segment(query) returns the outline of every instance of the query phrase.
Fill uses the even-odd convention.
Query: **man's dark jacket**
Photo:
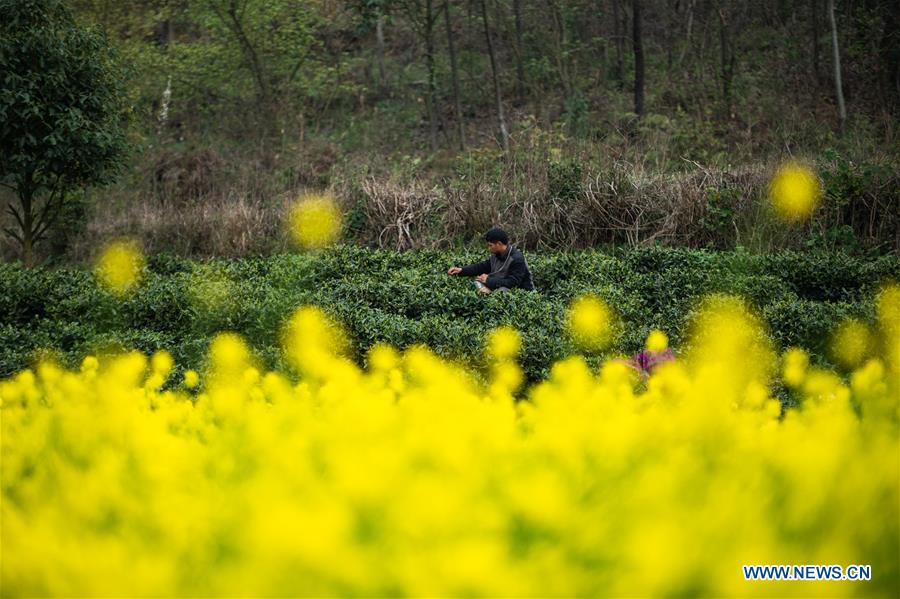
[[[476,276],[482,274],[489,274],[485,285],[492,290],[504,287],[511,289],[518,287],[527,290],[534,290],[533,278],[523,253],[518,249],[510,245],[505,253],[498,255],[492,254],[488,260],[463,267],[460,274],[464,276]]]

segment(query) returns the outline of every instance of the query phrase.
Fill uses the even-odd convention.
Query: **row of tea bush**
[[[100,288],[90,270],[73,268],[27,270],[12,264],[0,264],[0,376],[8,376],[32,364],[49,350],[65,365],[73,366],[86,354],[118,349],[169,350],[181,368],[201,366],[210,338],[217,332],[229,329],[244,336],[267,367],[282,367],[278,336],[284,320],[296,306],[309,303],[321,306],[345,325],[353,341],[357,361],[375,343],[382,340],[401,348],[424,343],[443,356],[477,364],[482,356],[484,334],[499,324],[511,324],[523,335],[522,365],[529,380],[544,378],[551,364],[576,350],[565,332],[566,307],[574,297],[591,292],[605,299],[621,315],[621,333],[607,353],[639,352],[649,331],[658,328],[667,333],[677,353],[686,339],[692,312],[700,298],[713,292],[741,295],[760,313],[777,347],[800,346],[811,352],[814,362],[829,363],[828,336],[845,318],[873,319],[872,295],[883,281],[900,279],[900,260],[895,255],[866,260],[835,253],[782,253],[765,255],[656,247],[527,255],[538,291],[483,295],[476,293],[468,280],[447,276],[447,267],[484,259],[487,255],[472,250],[397,252],[342,246],[315,253],[201,263],[165,255],[150,256],[140,286],[129,296],[119,298]]]

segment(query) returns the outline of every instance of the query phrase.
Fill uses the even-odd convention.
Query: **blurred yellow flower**
[[[876,307],[878,323],[880,331],[880,342],[885,362],[887,367],[897,379],[900,379],[900,285],[892,281],[883,285],[876,298]]]
[[[153,354],[151,358],[151,367],[153,371],[161,375],[166,376],[170,373],[174,365],[174,359],[168,351],[162,350]]]
[[[195,389],[199,383],[199,374],[194,370],[190,369],[185,371],[184,376],[184,386],[189,389]]]
[[[742,298],[724,294],[714,294],[701,301],[690,326],[691,341],[688,356],[694,376],[700,384],[716,390],[715,396],[723,403],[742,403],[749,392],[759,384],[764,384],[775,374],[776,356],[762,320]]]
[[[796,388],[801,386],[806,376],[807,370],[809,366],[809,357],[807,353],[800,348],[792,347],[785,352],[782,357],[782,379],[786,385]]]
[[[81,369],[83,372],[90,371],[94,371],[98,369],[99,363],[98,359],[94,356],[89,355],[84,358],[81,365]]]
[[[869,564],[874,574],[864,592],[891,597],[900,582],[897,564],[900,521],[900,429],[897,425],[898,377],[888,368],[883,345],[874,344],[865,363],[845,377],[810,365],[805,351],[791,348],[781,358],[783,376],[800,405],[786,410],[770,394],[774,352],[763,340],[761,320],[738,298],[717,295],[700,304],[685,356],[654,369],[642,385],[627,364],[611,359],[594,371],[582,355],[554,363],[548,378],[524,390],[525,402],[512,396],[524,383],[512,334],[500,343],[487,381],[420,345],[401,352],[384,344],[370,349],[367,372],[340,355],[334,332],[341,328],[318,307],[301,306],[284,327],[286,360],[297,360],[298,373],[272,372],[253,362],[249,347],[236,333],[220,333],[210,344],[203,394],[186,391],[200,384],[198,372],[186,370],[182,388],[163,390],[161,378],[175,367],[167,352],[88,358],[73,372],[48,361],[0,381],[0,511],[3,527],[0,581],[5,596],[542,596],[783,595],[789,587],[810,596],[854,594],[862,588],[857,581],[745,582],[740,565],[758,563]],[[614,317],[594,297],[573,320],[596,337]],[[896,320],[889,291],[879,296],[878,322],[869,333],[882,339]]]
[[[658,330],[654,330],[648,335],[645,346],[647,350],[654,352],[661,352],[668,348],[668,338],[665,332]]]
[[[769,197],[776,214],[782,219],[789,222],[798,222],[808,219],[819,204],[822,193],[821,185],[817,176],[812,170],[796,162],[790,162],[780,167],[775,174],[769,186]]]
[[[578,346],[589,351],[602,350],[611,344],[615,336],[615,329],[616,325],[614,312],[603,300],[594,295],[588,294],[575,299],[569,307],[567,325],[571,336]]]
[[[322,377],[332,374],[331,370],[337,367],[343,361],[343,357],[349,349],[349,340],[343,328],[318,307],[309,305],[299,307],[289,318],[282,331],[282,348],[291,365],[299,372],[311,376]]]
[[[847,370],[851,370],[860,366],[870,354],[874,347],[874,341],[867,325],[860,320],[851,318],[843,322],[833,333],[830,348],[832,356],[840,366]]]
[[[341,230],[342,218],[341,212],[336,202],[331,196],[315,194],[302,195],[289,211],[289,228],[294,241],[304,249],[320,249],[334,242]]]
[[[209,359],[214,372],[220,375],[226,375],[233,376],[242,371],[250,361],[250,354],[249,349],[244,340],[237,334],[230,332],[216,334],[209,347]]]
[[[503,326],[495,328],[488,336],[487,341],[487,351],[489,356],[495,360],[512,360],[516,358],[521,350],[521,336],[517,330],[510,326]]]
[[[144,258],[135,242],[127,240],[112,242],[102,252],[95,266],[95,273],[100,283],[111,292],[118,295],[123,295],[133,289],[139,282],[144,266]]]
[[[383,343],[378,343],[371,347],[368,353],[368,363],[370,368],[377,371],[387,372],[399,365],[399,356],[397,351],[390,345]]]

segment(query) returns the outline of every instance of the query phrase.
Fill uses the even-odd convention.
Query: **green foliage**
[[[574,201],[581,195],[584,172],[582,161],[574,158],[567,157],[557,160],[551,160],[548,165],[547,173],[548,179],[548,192],[551,198],[557,198],[563,200]]]
[[[725,189],[707,188],[706,193],[706,210],[699,220],[699,233],[709,240],[705,243],[709,247],[716,247],[716,243],[730,238],[734,228],[735,207],[739,198],[739,192],[735,189]]]
[[[796,345],[810,349],[818,362],[828,361],[823,344],[831,330],[846,316],[872,319],[871,297],[886,279],[900,280],[900,261],[894,256],[865,261],[834,253],[753,255],[737,252],[652,248],[529,255],[539,292],[480,295],[473,291],[469,280],[446,276],[446,267],[483,259],[483,254],[473,251],[396,253],[343,246],[312,255],[287,255],[200,264],[167,256],[150,257],[146,280],[135,295],[120,301],[98,287],[91,274],[77,269],[29,270],[10,265],[0,265],[0,377],[31,364],[41,350],[53,349],[68,366],[74,366],[87,352],[136,347],[146,352],[167,348],[182,367],[200,367],[206,347],[215,332],[230,330],[244,335],[269,367],[279,365],[279,331],[286,318],[300,305],[311,303],[321,306],[346,326],[353,340],[356,359],[362,362],[367,349],[382,340],[404,348],[423,342],[444,356],[480,364],[484,336],[497,325],[509,324],[520,330],[524,340],[522,362],[529,379],[543,377],[552,363],[574,351],[564,327],[567,305],[576,296],[590,291],[608,300],[625,322],[624,332],[611,352],[630,354],[641,349],[648,333],[656,327],[667,332],[676,350],[684,343],[689,318],[700,297],[713,292],[740,294],[765,318],[773,339],[782,347]],[[197,301],[197,276],[210,270],[227,282],[228,298],[221,304]]]
[[[0,14],[4,15],[0,31],[0,181],[13,190],[19,200],[19,209],[14,211],[19,231],[8,231],[23,245],[26,261],[30,261],[32,244],[41,238],[59,214],[69,192],[84,187],[108,182],[122,164],[127,146],[124,127],[128,114],[123,73],[114,51],[100,32],[78,26],[69,10],[59,0],[0,0]],[[44,205],[39,212],[37,204],[41,199]]]
[[[574,137],[585,137],[589,130],[589,112],[590,106],[586,97],[580,92],[576,91],[566,100],[565,121],[568,133]]]
[[[783,248],[897,251],[900,222],[896,157],[894,59],[872,46],[873,40],[889,40],[893,21],[887,3],[837,3],[850,120],[844,136],[836,137],[826,38],[819,39],[818,74],[813,69],[809,35],[813,13],[807,5],[784,20],[747,3],[724,3],[715,11],[705,4],[663,3],[644,11],[647,113],[639,120],[634,113],[630,10],[626,5],[555,1],[543,6],[520,3],[519,23],[508,4],[489,6],[490,27],[498,61],[500,90],[512,143],[509,153],[496,152],[496,105],[482,22],[472,5],[449,3],[449,28],[456,50],[460,92],[458,115],[441,3],[434,4],[433,48],[439,152],[431,153],[423,92],[427,77],[421,12],[378,0],[329,3],[252,0],[110,2],[106,0],[66,0],[80,18],[101,25],[134,68],[127,86],[141,124],[143,150],[116,194],[128,211],[161,210],[165,226],[144,228],[146,247],[211,256],[247,254],[247,244],[212,243],[224,229],[217,220],[203,219],[211,231],[195,235],[178,227],[196,219],[168,209],[187,198],[213,210],[242,196],[265,214],[248,216],[249,226],[268,221],[276,198],[307,188],[331,188],[352,207],[360,194],[345,194],[368,180],[392,188],[452,188],[449,216],[423,245],[463,239],[491,213],[509,215],[530,245],[545,247],[583,247],[606,242],[655,240],[724,249],[742,245],[761,251]],[[842,159],[826,158],[822,174],[827,193],[823,208],[808,227],[782,227],[749,210],[746,192],[730,220],[727,192],[710,199],[708,214],[696,218],[692,202],[710,185],[708,176],[697,176],[692,190],[677,182],[687,170],[698,175],[728,173],[761,188],[762,172],[788,155],[820,161],[827,147],[835,147]],[[606,214],[618,217],[596,224],[580,216],[596,212],[589,202],[576,206],[558,200],[578,195],[581,182],[598,181]],[[371,244],[386,225],[357,211],[347,231],[366,231],[354,240]],[[723,111],[721,43],[736,53],[728,112]],[[585,175],[578,179],[578,164],[547,160],[548,147],[581,164]],[[108,223],[102,210],[94,212],[93,230],[108,230],[122,223]],[[685,216],[657,208],[675,199],[688,211]],[[252,251],[277,251],[285,246],[254,241]],[[552,214],[544,206],[563,207],[567,214]],[[716,42],[698,44],[699,31]],[[621,59],[623,70],[618,82],[612,77]],[[90,253],[76,244],[74,259]],[[522,201],[497,206],[513,194]],[[458,151],[460,125],[467,143]],[[826,29],[818,3],[820,34]],[[875,172],[864,161],[882,162]],[[275,239],[277,235],[254,235],[252,239]]]
[[[825,151],[821,173],[824,195],[822,209],[830,223],[841,223],[820,233],[814,240],[815,245],[827,249],[857,250],[860,245],[859,238],[890,238],[890,232],[900,231],[900,176],[895,165],[873,161],[853,162],[833,150]]]
[[[280,0],[261,2],[238,2],[234,0],[214,0],[194,6],[190,17],[202,26],[208,35],[209,43],[200,45],[209,52],[199,59],[212,59],[222,82],[230,81],[230,92],[238,96],[242,88],[247,89],[247,82],[254,91],[257,101],[265,108],[272,108],[268,104],[275,101],[282,102],[297,93],[317,94],[323,91],[318,73],[306,70],[316,43],[313,32],[318,25],[318,12],[297,9],[296,3]],[[244,76],[234,79],[234,69],[237,65]]]

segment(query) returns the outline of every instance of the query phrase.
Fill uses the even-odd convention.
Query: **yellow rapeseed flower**
[[[782,359],[782,379],[786,385],[796,388],[801,386],[806,376],[809,365],[809,357],[807,353],[799,348],[793,347],[784,352]]]
[[[524,375],[520,367],[515,362],[502,362],[493,366],[491,370],[492,375],[491,380],[494,385],[508,393],[512,393],[519,389],[524,380]]]
[[[153,354],[151,358],[151,368],[156,372],[164,376],[168,376],[174,365],[174,360],[172,356],[168,351],[160,350]]]
[[[653,330],[648,336],[646,342],[646,349],[653,352],[661,352],[668,348],[668,337],[665,332],[658,330]]]
[[[209,347],[209,359],[214,372],[232,376],[244,369],[250,361],[250,353],[247,344],[239,335],[226,331],[215,336]]]
[[[196,388],[199,383],[199,374],[194,370],[190,369],[185,371],[183,383],[186,388],[191,389]]]
[[[571,336],[578,346],[588,351],[605,349],[611,344],[615,336],[616,325],[614,312],[603,300],[593,294],[587,294],[575,299],[569,307],[567,325]]]
[[[112,242],[102,252],[96,264],[95,273],[100,283],[111,292],[119,295],[123,295],[133,289],[139,283],[144,265],[144,258],[135,242],[127,240]]]
[[[99,365],[98,359],[94,356],[89,355],[84,358],[81,365],[81,370],[84,372],[92,371],[96,371]]]
[[[867,325],[860,320],[851,318],[843,322],[833,333],[830,348],[831,354],[838,364],[847,370],[851,370],[861,365],[873,349],[873,339]]]
[[[716,389],[720,401],[740,403],[754,383],[766,383],[774,373],[776,356],[769,337],[765,334],[764,323],[741,298],[720,294],[715,294],[702,300],[691,325],[691,343],[688,357],[697,380],[711,389]]]
[[[370,368],[376,371],[387,372],[399,365],[399,356],[396,350],[391,346],[385,343],[377,343],[369,349],[367,362]]]
[[[653,370],[644,384],[622,361],[608,360],[595,370],[578,354],[553,364],[548,378],[523,390],[526,402],[513,397],[525,380],[513,359],[491,361],[488,380],[420,345],[401,352],[383,345],[370,350],[368,372],[337,353],[330,332],[336,325],[319,308],[301,307],[286,327],[285,351],[296,352],[299,373],[274,372],[254,363],[247,343],[234,333],[219,334],[210,345],[204,393],[162,389],[160,375],[174,367],[166,353],[88,358],[75,372],[48,361],[0,381],[0,512],[2,523],[1,587],[8,596],[539,596],[782,595],[793,590],[808,596],[853,595],[893,596],[900,583],[897,540],[900,535],[900,445],[896,379],[877,343],[864,363],[847,377],[810,365],[801,349],[783,355],[784,377],[801,406],[785,410],[770,394],[774,369],[759,318],[739,299],[720,295],[701,303],[684,355]],[[871,581],[744,581],[742,564],[770,563],[870,564]],[[881,303],[874,336],[883,339],[895,314]],[[200,384],[196,371],[185,372],[184,388]]]
[[[789,162],[778,169],[769,186],[769,197],[776,214],[782,219],[789,222],[798,222],[808,219],[819,204],[822,193],[821,185],[817,176],[812,170],[796,162]]]
[[[889,282],[882,287],[876,298],[876,308],[881,340],[885,359],[888,366],[900,381],[900,285],[895,282]]]
[[[488,335],[487,342],[487,351],[489,356],[495,360],[511,360],[516,358],[521,350],[521,336],[517,330],[510,326],[502,326],[495,329]]]
[[[309,194],[301,197],[291,208],[289,214],[289,228],[293,239],[301,248],[313,250],[322,248],[334,242],[341,230],[342,217],[341,212],[336,202],[330,195]]]
[[[323,376],[327,375],[330,368],[337,366],[339,360],[348,350],[349,344],[347,336],[343,329],[319,307],[307,305],[297,309],[288,320],[282,332],[282,346],[286,355],[298,372]]]

